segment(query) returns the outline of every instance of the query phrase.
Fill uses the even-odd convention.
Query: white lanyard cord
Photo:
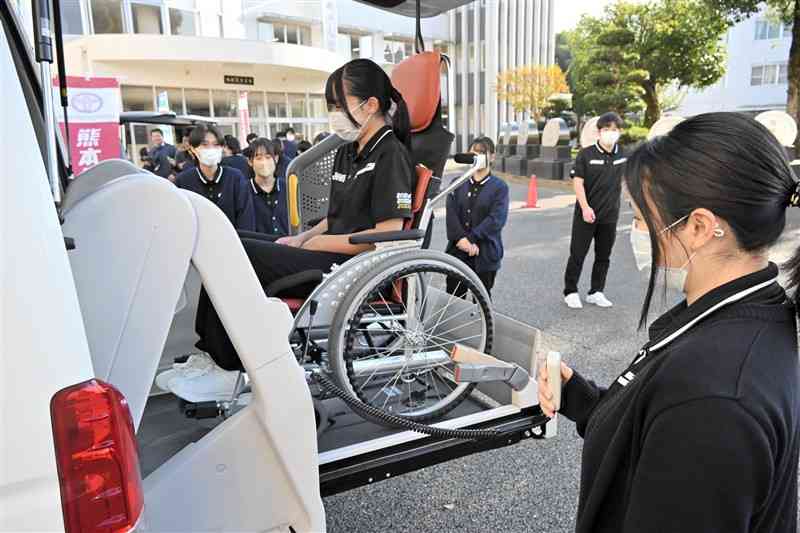
[[[729,297],[710,308],[662,340],[652,346],[645,349],[643,354],[633,362],[634,366],[651,352],[658,350],[664,347],[691,328],[697,323],[714,312],[723,307],[736,302],[776,282],[778,278],[777,277],[739,292]]]

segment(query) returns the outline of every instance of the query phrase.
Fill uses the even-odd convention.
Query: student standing
[[[217,205],[225,214],[237,229],[255,231],[255,216],[252,195],[249,183],[241,173],[234,168],[221,166],[222,152],[222,135],[214,126],[198,125],[192,131],[189,139],[192,153],[199,164],[178,174],[175,184],[180,188],[190,190],[205,197]]]
[[[247,158],[244,157],[241,152],[241,146],[239,140],[232,136],[226,136],[224,141],[223,152],[223,158],[221,162],[223,166],[231,167],[239,170],[245,178],[251,178],[251,168]]]
[[[277,237],[289,235],[288,216],[288,208],[285,181],[276,177],[277,156],[273,144],[270,140],[261,138],[253,141],[250,145],[251,153],[250,164],[255,175],[250,181],[253,198],[256,221],[256,231],[271,236]]]
[[[490,167],[480,171],[448,196],[446,218],[448,243],[446,251],[466,264],[477,274],[490,295],[504,252],[502,238],[502,230],[507,221],[509,206],[509,189],[504,181],[492,175]],[[487,137],[480,137],[473,141],[470,152],[477,154],[484,154],[493,162],[495,150],[494,142]],[[456,285],[455,280],[447,279],[447,292],[460,296],[466,294],[467,288]]]
[[[574,309],[582,308],[582,303],[578,291],[578,284],[584,261],[593,240],[595,248],[595,259],[592,271],[590,288],[586,301],[601,307],[609,307],[613,305],[603,293],[610,264],[610,258],[616,235],[616,227],[620,212],[621,184],[626,158],[618,143],[622,128],[622,119],[615,113],[607,113],[598,118],[599,139],[594,145],[583,149],[577,156],[571,175],[577,200],[573,219],[569,258],[566,269],[564,295],[567,306]]]
[[[800,249],[786,265],[787,285],[796,289],[790,298],[779,283],[779,267],[769,261],[769,248],[781,239],[789,209],[800,206],[800,186],[781,146],[764,126],[742,113],[708,113],[684,121],[667,134],[646,142],[631,155],[625,180],[637,221],[646,226],[649,238],[632,240],[635,257],[648,257],[652,267],[640,316],[640,328],[647,322],[651,300],[667,286],[682,291],[687,298],[649,325],[649,340],[607,386],[600,386],[562,362],[560,384],[550,383],[544,368],[539,372],[539,406],[548,417],[555,411],[551,387],[562,386],[560,412],[575,422],[578,434],[584,438],[575,532],[720,533],[797,533],[798,515],[798,457],[800,453],[800,373],[796,316],[800,278]]]
[[[176,154],[176,150],[175,146],[169,144],[164,141],[162,129],[156,128],[150,131],[151,141],[151,147],[149,151],[149,155],[153,173],[164,178],[169,178],[173,173],[173,167]]]

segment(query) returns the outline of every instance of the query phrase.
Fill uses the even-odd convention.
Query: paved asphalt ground
[[[330,533],[412,532],[442,532],[564,533],[573,531],[577,505],[582,442],[572,423],[562,417],[559,423],[559,436],[549,441],[526,441],[508,448],[477,454],[324,499]],[[562,301],[563,273],[567,259],[573,207],[569,206],[512,212],[504,234],[506,256],[493,293],[496,310],[542,329],[546,349],[559,350],[566,362],[600,383],[607,383],[627,365],[646,338],[636,330],[645,281],[636,270],[629,241],[630,210],[622,211],[605,295],[616,304],[606,311],[590,305],[581,310],[569,310]],[[786,239],[777,252],[784,256],[800,243],[800,210],[790,213]],[[581,280],[582,295],[588,288],[588,275],[594,257],[589,253]],[[540,187],[540,199],[569,194],[567,190]],[[525,200],[526,185],[511,183],[512,200]],[[443,224],[437,224],[435,246],[443,250],[445,241]]]

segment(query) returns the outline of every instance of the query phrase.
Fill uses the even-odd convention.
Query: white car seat
[[[67,214],[63,233],[75,239],[76,249],[69,253],[96,374],[119,388],[127,396],[136,427],[138,427],[190,264],[196,269],[248,373],[253,391],[251,403],[198,441],[184,448],[145,479],[145,519],[149,531],[284,531],[325,531],[325,521],[319,486],[316,432],[312,400],[303,372],[292,354],[287,338],[293,321],[288,309],[280,300],[266,298],[233,226],[215,205],[198,195],[178,189],[162,178],[141,174],[111,180],[77,202]]]

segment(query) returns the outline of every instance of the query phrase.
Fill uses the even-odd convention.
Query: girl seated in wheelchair
[[[356,59],[336,70],[328,79],[325,90],[332,130],[342,138],[351,142],[339,148],[336,154],[332,176],[328,215],[313,228],[294,236],[282,237],[274,241],[242,237],[244,248],[263,287],[286,276],[309,270],[330,271],[333,264],[342,264],[355,255],[371,249],[373,245],[354,245],[349,242],[350,235],[401,230],[405,219],[411,217],[414,166],[409,152],[410,130],[408,109],[400,93],[393,87],[387,74],[375,63],[366,59]],[[157,385],[192,403],[230,398],[242,363],[204,290],[199,301],[195,327],[200,339],[196,346],[210,355],[195,355],[187,362],[158,377]],[[287,290],[277,296],[304,298],[314,290],[314,283]]]

